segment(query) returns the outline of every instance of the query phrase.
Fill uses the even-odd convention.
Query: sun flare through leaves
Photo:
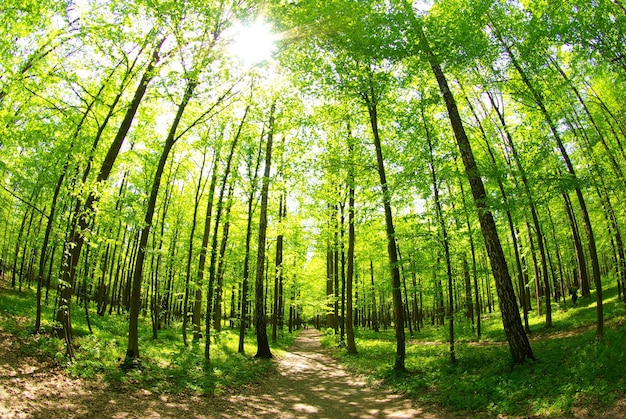
[[[249,24],[243,24],[235,28],[234,35],[234,39],[231,45],[231,53],[238,59],[248,64],[256,64],[270,60],[275,49],[276,36],[272,31],[272,27],[261,19],[259,19]]]

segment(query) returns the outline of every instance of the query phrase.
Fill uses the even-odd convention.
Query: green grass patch
[[[573,416],[577,409],[589,408],[590,412],[606,409],[626,395],[626,379],[624,372],[626,357],[626,321],[624,303],[618,300],[614,289],[605,290],[604,310],[605,318],[605,338],[599,343],[595,338],[596,305],[594,295],[589,299],[579,299],[578,306],[553,304],[553,328],[544,329],[545,318],[537,316],[535,311],[530,313],[531,343],[536,359],[523,365],[513,365],[498,312],[483,316],[483,339],[478,342],[469,321],[460,317],[456,319],[456,363],[452,364],[449,356],[448,327],[427,327],[407,342],[406,373],[396,373],[391,370],[395,355],[394,331],[390,329],[377,333],[366,330],[356,330],[358,355],[349,355],[334,343],[334,338],[327,333],[323,341],[324,345],[349,368],[367,376],[373,381],[380,381],[424,404],[436,404],[450,411],[473,417],[493,417],[504,415],[527,417],[536,415],[562,417]]]
[[[93,307],[90,317],[93,333],[89,333],[84,314],[84,308],[73,306],[73,319],[75,358],[71,363],[66,359],[64,342],[53,334],[53,308],[49,305],[43,307],[42,324],[43,334],[33,335],[35,314],[35,290],[26,289],[21,292],[0,287],[0,331],[10,334],[20,342],[20,350],[26,354],[38,356],[55,361],[76,377],[101,379],[113,386],[128,390],[143,389],[160,393],[219,394],[260,381],[265,374],[275,369],[275,362],[255,359],[256,341],[253,330],[247,333],[245,339],[245,356],[238,353],[238,332],[227,328],[213,336],[211,344],[211,362],[207,365],[204,360],[204,338],[199,342],[191,342],[191,332],[189,346],[183,344],[180,322],[160,331],[157,339],[153,339],[149,316],[141,316],[139,330],[142,368],[124,372],[120,367],[126,352],[128,325],[128,315],[116,315],[96,316]],[[280,333],[278,342],[272,346],[273,355],[279,355],[292,344],[296,334]]]

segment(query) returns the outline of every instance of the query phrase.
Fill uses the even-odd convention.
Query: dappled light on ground
[[[312,330],[304,330],[291,349],[279,362],[279,374],[269,377],[267,381],[253,391],[253,395],[243,394],[231,397],[233,404],[240,406],[239,412],[244,418],[267,417],[294,418],[306,417],[317,418],[410,418],[418,417],[433,418],[442,416],[415,406],[409,400],[384,390],[369,388],[364,380],[352,375],[330,358],[322,353],[319,343],[319,332]],[[227,411],[223,417],[228,417]]]
[[[275,361],[277,370],[260,382],[222,397],[158,394],[147,389],[129,392],[100,381],[84,380],[68,377],[65,372],[36,358],[22,356],[17,349],[23,342],[17,342],[13,335],[3,333],[0,337],[0,351],[3,355],[0,365],[0,417],[5,418],[244,418],[436,418],[449,416],[433,410],[418,407],[409,400],[386,390],[368,387],[363,379],[350,374],[333,359],[324,354],[319,343],[319,331],[304,330],[288,353]]]

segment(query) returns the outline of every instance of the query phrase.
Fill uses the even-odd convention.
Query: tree
[[[63,265],[60,284],[60,294],[57,320],[61,323],[68,353],[72,356],[72,333],[70,309],[72,289],[74,285],[78,263],[82,248],[85,241],[85,234],[92,222],[96,204],[99,199],[99,195],[92,191],[88,196],[84,205],[76,210],[77,226],[64,246],[67,251],[67,258]],[[123,143],[131,127],[134,117],[145,94],[149,83],[155,75],[154,70],[160,58],[160,50],[166,38],[161,38],[154,49],[140,81],[115,137],[109,148],[103,161],[96,180],[97,185],[107,181],[111,173],[115,161],[121,149]]]
[[[244,341],[248,320],[248,298],[249,276],[250,251],[252,236],[252,220],[254,213],[253,209],[255,202],[255,196],[258,185],[258,173],[261,160],[263,132],[260,137],[258,150],[255,154],[250,150],[246,153],[247,175],[250,183],[247,198],[247,215],[244,256],[242,278],[241,294],[240,327],[239,331],[238,352],[244,354]]]
[[[267,335],[266,318],[266,308],[264,298],[264,282],[267,223],[268,200],[272,152],[275,118],[275,111],[276,105],[274,102],[270,107],[265,156],[265,164],[261,190],[261,204],[260,211],[257,256],[257,264],[255,286],[255,324],[257,343],[257,349],[256,358],[272,358],[273,356],[270,349]]]
[[[535,359],[528,338],[523,328],[521,321],[513,287],[493,216],[486,203],[486,192],[467,136],[453,95],[449,88],[447,80],[435,55],[431,49],[421,24],[414,15],[410,3],[404,2],[407,11],[413,18],[414,28],[418,36],[420,49],[425,56],[436,78],[447,108],[450,121],[465,168],[466,174],[470,183],[471,190],[478,213],[480,224],[496,284],[504,328],[514,363],[522,363],[528,359]]]
[[[426,140],[428,145],[430,161],[429,163],[432,182],[435,205],[435,211],[438,225],[441,231],[441,239],[443,246],[446,266],[448,293],[449,315],[449,338],[450,362],[456,363],[454,331],[454,304],[453,281],[448,231],[444,218],[442,206],[439,193],[439,186],[435,167],[434,154],[430,131],[422,107],[422,117],[424,124]]]
[[[144,226],[141,230],[139,241],[139,247],[134,269],[131,293],[129,316],[129,330],[128,345],[124,362],[124,365],[131,367],[139,360],[138,321],[140,308],[141,288],[143,277],[144,260],[148,243],[148,239],[152,223],[162,176],[164,170],[170,153],[176,141],[180,138],[177,132],[179,123],[197,85],[196,80],[188,80],[186,89],[178,108],[176,116],[169,130],[154,176],[145,215]]]
[[[394,310],[394,322],[396,342],[396,355],[393,370],[404,371],[405,367],[406,346],[404,329],[405,325],[404,310],[402,299],[398,252],[397,247],[391,205],[391,195],[387,181],[378,126],[378,103],[381,98],[380,93],[375,85],[370,72],[364,88],[360,93],[362,99],[367,107],[375,146],[378,172],[380,180],[385,218],[387,241],[387,248],[389,260]]]
[[[348,125],[348,148],[349,152],[348,173],[348,246],[347,263],[346,286],[346,340],[347,352],[351,354],[356,354],[357,350],[355,342],[353,323],[353,292],[355,248],[355,169],[354,148],[352,134]]]
[[[534,87],[526,73],[521,66],[511,48],[505,41],[500,32],[500,30],[492,20],[491,25],[496,36],[505,50],[513,65],[519,74],[545,119],[548,125],[566,166],[568,172],[574,183],[575,192],[582,214],[588,241],[588,246],[596,292],[597,315],[596,334],[597,339],[603,338],[603,324],[602,287],[598,255],[596,246],[595,237],[586,203],[581,188],[578,184],[578,181],[575,169],[560,135],[556,125],[553,120],[544,103],[542,96]]]

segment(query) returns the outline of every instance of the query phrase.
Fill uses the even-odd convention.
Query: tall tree
[[[273,139],[275,126],[275,113],[276,105],[274,102],[270,107],[265,156],[265,164],[261,190],[261,199],[257,254],[257,264],[255,286],[255,324],[257,343],[257,349],[256,358],[273,358],[270,348],[267,333],[267,329],[266,308],[264,296],[264,282],[267,223],[268,201],[270,177]]]
[[[385,218],[387,242],[387,247],[391,277],[392,292],[394,311],[394,321],[396,344],[396,354],[393,369],[400,371],[405,370],[406,343],[405,338],[405,319],[402,295],[398,253],[391,204],[391,194],[387,181],[378,123],[378,104],[381,98],[379,87],[374,84],[373,74],[369,73],[365,86],[360,92],[362,100],[367,107],[376,153],[377,167],[380,180]]]
[[[148,243],[148,239],[152,223],[162,176],[171,150],[176,142],[180,137],[177,131],[185,110],[191,99],[197,84],[196,79],[189,79],[184,94],[178,107],[176,116],[170,127],[154,176],[146,209],[144,221],[144,225],[140,232],[139,245],[132,281],[129,316],[129,327],[128,344],[124,362],[127,367],[132,367],[137,363],[140,357],[139,352],[138,320],[139,316],[141,299],[141,289],[143,278],[144,261]]]
[[[456,101],[450,89],[446,78],[436,57],[429,44],[421,23],[413,12],[411,4],[405,1],[405,7],[413,22],[413,28],[417,33],[421,51],[425,56],[436,78],[448,112],[448,116],[454,133],[478,212],[479,221],[496,283],[504,329],[514,363],[522,363],[534,357],[528,338],[522,324],[512,282],[493,216],[487,205],[485,188],[478,169],[470,143],[457,107]]]
[[[604,323],[603,316],[602,282],[596,244],[595,236],[584,196],[581,189],[575,169],[568,152],[562,140],[556,124],[553,119],[552,115],[548,112],[541,94],[535,87],[519,62],[511,47],[505,40],[502,35],[499,27],[491,20],[490,25],[495,35],[505,50],[514,67],[522,79],[540,110],[548,125],[566,166],[567,170],[573,181],[575,193],[580,207],[587,236],[589,253],[596,290],[597,317],[596,324],[596,338],[600,340],[603,336],[603,327]]]
[[[448,230],[444,217],[440,196],[439,186],[439,182],[435,165],[434,151],[429,127],[425,117],[424,111],[422,107],[422,117],[424,125],[426,139],[429,151],[429,162],[431,177],[433,188],[433,195],[435,206],[435,213],[438,225],[441,232],[441,236],[446,264],[447,284],[448,289],[449,323],[449,350],[451,362],[456,362],[454,327],[454,304],[453,281],[452,268]]]
[[[250,182],[247,198],[247,215],[244,256],[242,277],[241,296],[241,307],[238,352],[243,354],[245,350],[244,345],[245,332],[248,324],[248,299],[249,277],[250,251],[252,236],[252,221],[254,213],[255,196],[258,186],[258,174],[262,150],[262,140],[260,140],[257,153],[250,152],[246,154],[247,170],[247,175]],[[264,138],[262,133],[260,138]]]
[[[346,340],[347,352],[351,354],[356,354],[357,350],[355,340],[353,322],[353,288],[354,274],[355,252],[355,161],[354,140],[348,124],[348,138],[347,138],[349,154],[348,171],[348,240],[346,286]]]
[[[72,356],[72,332],[70,310],[71,298],[81,251],[86,239],[85,235],[92,223],[96,205],[100,196],[94,191],[89,194],[81,209],[77,213],[77,227],[67,241],[65,247],[68,253],[61,273],[59,307],[57,319],[62,325],[68,353]],[[160,50],[166,38],[161,38],[157,43],[147,64],[142,77],[137,86],[136,90],[113,141],[110,145],[102,164],[96,180],[97,184],[107,181],[111,173],[113,166],[131,126],[149,84],[155,75],[155,69],[160,59]]]

